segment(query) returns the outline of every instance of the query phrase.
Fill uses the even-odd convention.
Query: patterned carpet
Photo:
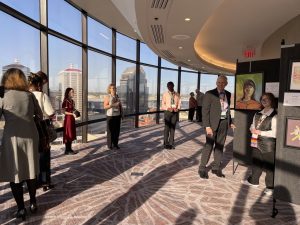
[[[176,150],[166,150],[162,148],[162,140],[163,126],[159,125],[122,132],[120,139],[120,150],[107,150],[105,143],[105,138],[86,144],[78,144],[73,148],[80,153],[76,155],[64,155],[62,146],[52,148],[52,177],[55,188],[46,192],[38,189],[37,197],[39,209],[37,214],[33,215],[29,214],[24,224],[67,224],[82,224],[86,225],[95,224],[152,225],[180,225],[203,224],[207,225],[236,224],[273,224],[300,224],[300,206],[278,201],[276,206],[280,212],[275,219],[270,217],[272,210],[272,198],[263,194],[264,182],[264,177],[261,177],[261,185],[257,188],[245,186],[239,182],[249,173],[246,167],[239,166],[233,176],[232,153],[232,133],[228,135],[222,165],[226,178],[220,178],[209,172],[209,180],[199,179],[198,166],[205,137],[200,124],[182,121],[176,131]],[[17,210],[8,183],[0,183],[0,224],[16,224],[22,221],[14,219],[13,213]],[[27,207],[29,205],[27,192],[25,198]]]

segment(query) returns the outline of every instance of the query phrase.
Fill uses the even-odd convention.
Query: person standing
[[[196,118],[197,122],[202,122],[202,105],[203,101],[204,93],[200,92],[199,89],[197,89],[195,90],[196,94],[197,105],[196,114]]]
[[[110,150],[114,149],[112,148],[120,149],[120,148],[118,144],[119,140],[120,128],[122,113],[122,105],[118,96],[116,92],[116,88],[115,84],[110,84],[107,89],[108,96],[107,94],[104,99],[104,109],[106,110],[107,120],[107,145]]]
[[[46,79],[43,77],[47,77],[46,74],[41,71],[37,73],[32,73],[28,78],[29,85],[29,89],[35,96],[42,111],[43,115],[43,125],[45,126],[50,123],[50,118],[53,117],[55,112],[51,104],[51,102],[47,94],[43,93],[43,85]],[[43,188],[44,192],[54,187],[51,183],[51,162],[50,164],[51,157],[51,153],[50,149],[51,149],[49,138],[47,138],[45,145],[40,145],[40,150],[39,148],[40,156],[39,162],[40,168],[40,172],[38,182]]]
[[[36,125],[34,121],[34,117],[42,118],[42,113],[34,96],[28,91],[28,87],[25,75],[21,70],[14,68],[10,68],[4,74],[1,83],[5,89],[5,93],[3,98],[0,98],[0,118],[3,114],[5,121],[0,156],[0,182],[10,182],[10,186],[15,200],[17,204],[18,210],[15,215],[18,218],[25,220],[27,214],[24,203],[23,190],[22,186],[24,181],[26,182],[30,198],[30,208],[31,213],[35,213],[37,210],[36,199],[36,176],[38,175],[39,167],[39,156],[38,152],[39,136]]]
[[[225,177],[221,170],[220,166],[223,153],[223,148],[225,143],[227,132],[229,125],[234,129],[234,125],[231,123],[230,108],[230,103],[231,93],[225,90],[227,83],[227,77],[224,75],[220,75],[217,79],[216,84],[217,88],[206,92],[203,99],[202,113],[203,117],[203,126],[205,127],[206,135],[206,142],[204,147],[202,150],[201,162],[199,168],[199,173],[200,177],[204,179],[208,179],[208,174],[206,170],[206,164],[207,164],[213,148],[214,148],[214,161],[212,169],[212,173],[217,175],[219,177]]]
[[[65,144],[65,154],[68,155],[73,155],[78,153],[72,150],[72,142],[77,139],[76,138],[76,133],[75,120],[76,116],[73,112],[75,111],[75,103],[73,99],[74,95],[74,89],[69,87],[65,89],[64,99],[62,103],[62,109],[65,115],[64,122],[63,137],[63,141]]]
[[[164,148],[167,149],[175,149],[174,142],[174,138],[176,123],[177,123],[178,113],[181,106],[181,101],[179,93],[175,92],[174,89],[174,83],[170,81],[167,84],[168,91],[165,92],[162,97],[162,108],[164,111],[164,119],[165,123],[164,134]]]
[[[189,109],[188,116],[188,120],[192,122],[193,120],[195,111],[197,107],[197,102],[195,98],[194,97],[194,92],[192,92],[190,93],[189,104]]]
[[[275,109],[275,96],[271,93],[264,93],[261,97],[261,103],[263,107],[263,110],[255,114],[253,118],[253,121],[250,127],[250,131],[252,135],[251,139],[252,155],[252,172],[251,176],[247,179],[242,181],[243,184],[257,187],[259,184],[259,180],[264,168],[266,171],[265,181],[266,187],[264,193],[267,195],[272,195],[274,187],[274,167],[276,144],[277,122],[277,113]]]

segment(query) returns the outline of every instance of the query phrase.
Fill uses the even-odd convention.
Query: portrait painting
[[[300,119],[296,119],[288,118],[286,124],[286,146],[300,148]]]
[[[260,102],[260,98],[263,92],[263,73],[250,73],[246,74],[237,74],[236,76],[235,91],[235,109],[246,110],[260,110],[262,106]]]

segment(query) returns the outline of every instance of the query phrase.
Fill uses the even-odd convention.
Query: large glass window
[[[233,108],[234,108],[234,104],[235,90],[235,76],[227,76],[228,81],[228,85],[226,87],[226,91],[227,89],[230,93],[231,91],[231,102],[230,107]]]
[[[36,29],[0,11],[1,36],[0,34],[0,46],[1,52],[0,56],[1,78],[3,73],[10,68],[19,68],[28,76],[30,72],[37,72],[40,68],[40,32]]]
[[[106,56],[89,50],[88,55],[89,62],[88,63],[88,119],[91,120],[97,119],[105,117],[105,111],[103,106],[104,98],[107,94],[107,88],[111,81],[111,57]]]
[[[126,36],[119,33],[117,33],[116,38],[116,54],[121,57],[133,60],[136,60],[136,41]]]
[[[48,1],[48,24],[49,28],[53,29],[70,37],[79,41],[83,40],[82,39],[81,17],[81,12],[75,8],[65,1],[59,0],[52,0]]]
[[[149,64],[156,65],[158,64],[158,57],[146,44],[142,43],[141,42],[140,49],[140,62]]]
[[[194,93],[194,97],[196,97],[195,90],[197,89],[198,75],[199,74],[195,73],[183,72],[182,70],[181,75],[181,87],[180,91],[181,97],[181,108],[184,109],[188,109],[189,107],[189,98],[191,97],[190,94],[192,92]],[[184,112],[180,112],[180,120],[184,120],[188,119],[188,111],[182,111]]]
[[[38,21],[40,20],[39,5],[39,0],[28,0],[24,1],[20,0],[1,0],[0,2],[2,2],[7,5],[22,13],[31,18],[34,20]]]
[[[146,66],[141,66],[140,69],[140,83],[139,104],[139,111],[142,112],[152,112],[157,111],[157,72],[158,74],[157,68]],[[150,114],[148,115],[141,115],[139,118],[139,126],[143,126],[155,124],[156,122],[155,118],[156,114]]]
[[[178,69],[178,66],[162,58],[161,61],[161,66],[163,67],[175,69]]]
[[[177,85],[178,83],[178,71],[169,70],[165,69],[161,69],[161,78],[160,95],[160,100],[161,102],[163,93],[167,91],[167,84],[170,80],[171,81],[174,83],[174,90],[177,91],[178,89]]]
[[[75,94],[74,98],[76,110],[77,109],[82,112],[82,51],[80,47],[67,42],[53,36],[49,35],[49,79],[50,99],[56,111],[55,122],[55,126],[62,126],[64,116],[61,111],[61,107],[65,92],[66,88],[70,87],[74,89]]]
[[[200,91],[204,93],[208,91],[209,90],[216,88],[216,83],[218,76],[219,75],[207,74],[201,74],[200,85]]]
[[[100,23],[89,17],[88,18],[88,45],[99,49],[110,53],[112,52],[112,30],[109,28],[105,26]]]

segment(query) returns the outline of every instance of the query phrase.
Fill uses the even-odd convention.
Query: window
[[[200,91],[204,93],[208,91],[209,90],[216,88],[216,83],[218,76],[219,75],[207,74],[201,74],[200,85]]]
[[[112,52],[112,31],[111,29],[92,19],[93,18],[88,17],[88,45],[99,49],[110,53]]]
[[[177,91],[178,89],[177,85],[178,83],[178,71],[169,70],[165,69],[161,69],[161,78],[160,95],[160,100],[161,102],[163,93],[167,91],[167,84],[170,80],[171,81],[174,83],[174,90]],[[160,105],[161,107],[161,104]]]
[[[0,45],[1,52],[0,56],[1,78],[3,72],[10,68],[19,68],[28,76],[30,72],[37,72],[40,68],[40,32],[36,29],[0,11],[0,22],[1,26]],[[22,33],[22,35],[16,35],[16,31]]]
[[[119,33],[117,33],[116,38],[117,38],[116,45],[116,54],[121,57],[133,60],[136,60],[136,41],[126,36]]]
[[[190,93],[192,92],[194,93],[194,97],[196,97],[196,95],[195,91],[197,88],[198,77],[198,73],[183,72],[182,70],[181,75],[181,87],[180,91],[181,97],[181,109],[188,109],[189,107],[189,103]],[[188,111],[182,111],[184,112],[180,112],[180,120],[187,120],[188,118]]]
[[[161,67],[171,68],[174,69],[178,69],[178,66],[162,58],[161,61]]]
[[[83,40],[82,39],[81,17],[81,12],[75,8],[65,1],[59,0],[50,0],[52,1],[48,1],[48,24],[49,28],[53,29],[59,32],[79,41]]]
[[[39,0],[28,0],[24,1],[20,0],[1,0],[0,2],[2,2],[5,4],[27,16],[33,19],[34,20],[39,21],[40,19],[39,4]],[[28,7],[29,6],[31,7]]]
[[[82,113],[82,51],[80,47],[67,42],[53,36],[49,35],[49,79],[50,99],[55,110],[56,110],[55,125],[59,127],[63,125],[63,120],[64,116],[61,111],[61,105],[64,98],[64,93],[66,88],[70,87],[74,89],[75,94],[74,98],[75,104],[76,109]]]
[[[157,75],[158,71],[156,67],[142,66],[141,64],[140,71],[140,83],[139,104],[139,111],[142,112],[150,112],[157,111]],[[139,126],[143,126],[155,124],[156,122],[156,114],[151,114],[147,115],[143,115],[139,116]]]
[[[230,93],[231,91],[231,101],[230,108],[234,108],[234,102],[235,92],[234,94],[235,90],[235,76],[227,76],[228,82],[228,84],[225,89],[229,91]]]
[[[141,42],[140,49],[140,62],[149,64],[153,65],[157,65],[158,63],[158,57],[146,44],[142,43]]]

